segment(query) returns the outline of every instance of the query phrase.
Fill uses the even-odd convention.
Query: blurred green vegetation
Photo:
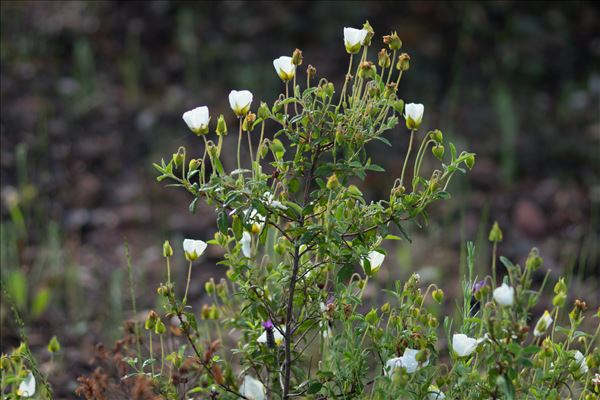
[[[600,201],[600,34],[600,14],[593,2],[340,2],[336,1],[248,2],[2,2],[0,15],[1,141],[1,279],[31,331],[33,350],[44,349],[50,335],[57,334],[66,351],[64,363],[76,366],[71,373],[58,374],[59,397],[71,392],[79,369],[84,369],[94,342],[117,338],[121,320],[130,316],[123,243],[130,242],[140,294],[148,291],[160,270],[158,247],[165,238],[184,235],[204,235],[212,233],[212,209],[203,209],[199,218],[188,218],[185,198],[155,184],[151,163],[174,152],[183,140],[190,149],[199,148],[195,137],[188,132],[180,118],[183,111],[199,105],[209,105],[213,117],[221,112],[234,123],[226,98],[231,89],[250,89],[258,98],[274,99],[282,88],[270,61],[299,47],[305,55],[302,70],[310,63],[317,68],[317,76],[340,82],[348,60],[341,40],[343,26],[359,26],[368,19],[379,37],[397,29],[412,63],[399,91],[404,100],[425,103],[425,128],[438,127],[460,147],[468,147],[479,155],[471,177],[453,182],[455,197],[431,212],[434,217],[413,245],[401,244],[396,251],[400,274],[420,268],[441,277],[465,270],[464,242],[474,239],[477,249],[483,249],[490,224],[499,219],[508,239],[501,250],[509,259],[525,259],[530,246],[538,245],[550,269],[567,269],[580,283],[581,295],[597,291],[600,262],[598,210]],[[395,152],[376,146],[371,149],[388,171],[398,171],[407,137],[400,129],[392,135]],[[17,344],[16,329],[2,301],[1,351]],[[395,173],[369,177],[363,186],[376,197],[387,190]],[[490,255],[481,250],[477,254],[476,271],[485,271]],[[153,300],[141,297],[141,307]]]

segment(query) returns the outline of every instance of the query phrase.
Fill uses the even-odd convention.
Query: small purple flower
[[[274,326],[271,320],[270,319],[268,320],[263,322],[262,325],[265,330],[273,330],[274,328]]]
[[[476,282],[474,283],[473,288],[473,292],[475,293],[481,290],[485,285],[485,281],[484,280],[480,280],[482,281]]]

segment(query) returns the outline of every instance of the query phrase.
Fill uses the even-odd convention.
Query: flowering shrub
[[[299,49],[272,62],[284,90],[273,105],[255,103],[249,90],[231,91],[228,101],[238,121],[236,163],[233,167],[222,162],[223,138],[229,131],[223,114],[213,125],[206,105],[182,114],[190,131],[203,138],[204,154],[198,159],[181,146],[171,159],[155,165],[159,181],[166,181],[191,193],[191,213],[201,200],[215,208],[218,231],[208,241],[185,239],[182,249],[188,262],[187,286],[175,287],[171,274],[171,256],[182,247],[163,244],[167,278],[157,289],[165,304],[165,311],[150,311],[143,327],[130,327],[136,343],[118,348],[123,380],[143,378],[154,394],[165,398],[262,399],[316,398],[429,399],[531,398],[558,399],[567,396],[593,399],[600,391],[598,375],[591,379],[600,362],[600,350],[593,346],[599,334],[579,331],[587,304],[577,299],[566,327],[556,325],[566,307],[568,287],[563,279],[556,284],[553,305],[536,323],[530,319],[545,287],[532,288],[532,273],[541,267],[542,258],[533,250],[524,268],[500,257],[507,274],[496,284],[496,246],[503,236],[497,224],[489,234],[493,247],[492,275],[479,280],[473,275],[473,245],[468,245],[469,276],[464,277],[459,319],[444,318],[441,327],[432,303],[444,303],[444,294],[435,284],[423,288],[417,273],[387,293],[390,301],[377,308],[364,310],[363,296],[368,280],[387,267],[384,240],[409,240],[404,226],[409,222],[427,222],[429,204],[450,197],[446,190],[454,174],[474,167],[475,154],[457,150],[438,129],[425,133],[420,130],[425,115],[423,104],[404,103],[397,92],[402,75],[409,70],[410,56],[398,53],[403,44],[396,33],[383,37],[384,47],[371,62],[367,53],[375,34],[367,22],[362,29],[344,28],[344,44],[349,57],[348,71],[340,90],[324,78],[316,80],[316,68],[308,65],[304,90],[297,79],[303,60]],[[402,121],[407,130],[408,146],[398,178],[384,200],[368,202],[358,186],[367,174],[385,172],[369,155],[368,144],[374,140],[392,146],[386,137]],[[221,247],[225,255],[218,265],[227,270],[227,280],[204,283],[210,301],[199,310],[192,309],[187,292],[194,275],[194,265],[209,245]],[[78,393],[88,398],[100,397],[110,387],[105,376],[101,387],[93,379],[83,380]],[[441,162],[431,173],[424,173],[423,160],[430,153]]]

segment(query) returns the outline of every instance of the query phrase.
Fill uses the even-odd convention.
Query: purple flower
[[[271,320],[270,319],[268,320],[263,322],[262,325],[265,330],[273,330],[274,328],[274,326]]]
[[[475,293],[482,289],[485,285],[485,281],[484,280],[480,280],[482,281],[476,282],[474,283],[473,288],[473,292]]]

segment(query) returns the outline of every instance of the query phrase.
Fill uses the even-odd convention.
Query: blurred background
[[[189,196],[156,182],[152,163],[169,157],[184,143],[190,154],[201,155],[202,145],[180,119],[184,110],[208,104],[214,120],[222,112],[235,127],[227,96],[231,89],[250,89],[255,95],[254,109],[261,99],[272,102],[283,88],[272,67],[272,60],[300,48],[304,54],[299,83],[308,64],[317,67],[317,76],[340,83],[348,64],[343,45],[343,26],[360,27],[367,19],[376,31],[370,58],[383,46],[380,37],[396,29],[412,62],[400,85],[399,96],[407,102],[425,103],[424,130],[438,128],[459,148],[477,152],[477,164],[467,176],[456,176],[450,191],[454,197],[434,206],[428,227],[409,227],[414,242],[392,247],[394,258],[380,272],[381,279],[401,279],[416,269],[426,281],[441,282],[451,311],[464,265],[465,241],[475,241],[479,276],[489,270],[490,253],[486,235],[496,219],[505,233],[499,251],[516,262],[523,262],[532,246],[537,246],[553,276],[565,273],[572,281],[572,294],[587,300],[592,309],[599,305],[600,247],[600,10],[590,2],[280,2],[147,2],[3,1],[1,5],[1,249],[1,352],[6,352],[19,343],[19,326],[8,307],[12,302],[22,317],[31,346],[54,387],[56,398],[72,398],[78,375],[88,373],[95,343],[119,339],[123,320],[133,317],[129,294],[126,249],[131,256],[140,315],[154,305],[156,284],[163,278],[161,243],[169,238],[181,258],[180,244],[184,237],[209,239],[215,231],[213,209],[202,206],[194,217],[188,213]],[[375,199],[386,196],[401,168],[409,136],[401,124],[388,135],[395,148],[372,145],[373,158],[390,173],[369,176],[362,188]],[[224,271],[214,266],[220,255],[213,249],[196,270],[190,297],[201,304],[205,279],[224,276]],[[50,363],[45,344],[56,334],[64,347],[55,363]],[[175,272],[184,281],[183,261]]]

